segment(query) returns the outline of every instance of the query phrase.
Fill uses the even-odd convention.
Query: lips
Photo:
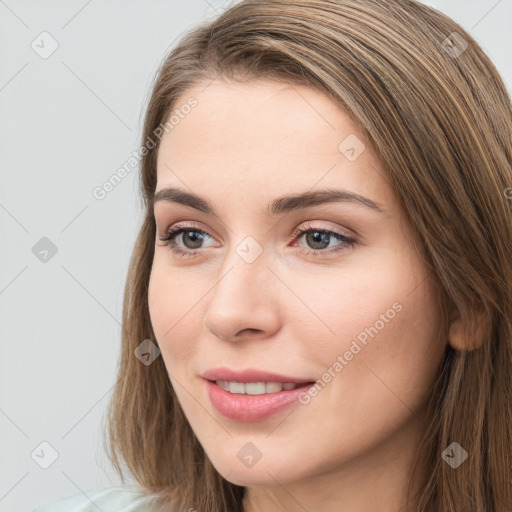
[[[308,385],[301,386],[291,390],[284,390],[279,392],[261,395],[233,394],[223,389],[215,383],[208,380],[204,380],[207,394],[215,410],[226,418],[240,422],[254,422],[264,420],[279,413],[289,407],[298,402],[301,394],[307,392]],[[310,387],[315,384],[309,384]]]
[[[298,385],[311,383],[315,380],[279,374],[277,373],[254,369],[248,369],[241,371],[236,371],[223,366],[206,370],[202,375],[203,378],[212,382],[219,381],[225,381],[246,383],[269,382],[294,383]]]
[[[206,371],[201,375],[205,381],[207,393],[215,410],[230,420],[246,422],[263,420],[279,412],[297,402],[301,394],[305,392],[307,387],[314,385],[314,380],[262,370],[252,369],[237,371],[224,367],[217,367]],[[262,393],[264,386],[266,393]]]

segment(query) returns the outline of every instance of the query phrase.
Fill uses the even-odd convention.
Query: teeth
[[[243,383],[218,380],[215,383],[223,389],[234,394],[238,394],[259,395],[279,392],[283,390],[292,390],[298,386],[294,383],[266,382]]]
[[[245,387],[243,383],[230,382],[229,385],[229,391],[232,393],[241,394],[245,394],[246,392]]]
[[[265,383],[261,382],[257,382],[255,383],[247,383],[245,384],[241,383],[237,385],[243,389],[245,386],[245,393],[251,395],[260,395],[265,393],[266,391],[266,387]],[[230,392],[232,392],[233,387],[233,383],[231,383],[230,386]]]
[[[265,386],[265,391],[266,393],[270,393],[279,392],[286,388],[283,387],[282,383],[274,382],[267,382]],[[289,389],[293,389],[293,387],[291,388],[287,388]],[[294,383],[293,386],[295,387]]]
[[[230,389],[229,382],[227,381],[221,380],[217,380],[215,381],[218,386],[227,391],[231,390]]]

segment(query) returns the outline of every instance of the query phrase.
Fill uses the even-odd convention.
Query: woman
[[[245,0],[186,35],[164,61],[153,88],[144,125],[141,178],[146,215],[133,251],[125,295],[121,363],[109,416],[110,455],[120,474],[123,464],[140,485],[99,490],[88,498],[74,497],[37,509],[41,512],[76,510],[289,511],[509,511],[512,506],[512,324],[512,225],[510,218],[512,183],[512,106],[505,85],[491,61],[466,31],[438,11],[411,0]]]

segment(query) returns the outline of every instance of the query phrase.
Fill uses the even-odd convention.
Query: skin
[[[431,387],[449,337],[438,334],[441,320],[432,279],[412,242],[413,230],[371,145],[342,110],[325,95],[313,89],[264,80],[235,84],[220,82],[194,87],[182,95],[176,105],[183,105],[193,95],[199,104],[162,138],[157,165],[157,191],[171,185],[202,196],[215,207],[216,215],[208,215],[187,206],[162,201],[155,204],[157,234],[148,297],[152,324],[177,397],[194,432],[218,472],[230,482],[248,487],[244,505],[245,512],[304,511],[396,512],[403,506],[402,495],[415,449],[424,428],[424,401]],[[201,373],[218,366],[262,369],[317,381],[366,327],[372,326],[397,302],[402,307],[307,405],[297,403],[264,420],[248,423],[227,419],[212,408]],[[279,196],[323,188],[342,188],[380,203],[383,213],[353,202],[323,204],[273,217],[264,213],[268,203]],[[202,243],[178,234],[175,242],[182,250],[197,251],[192,258],[176,255],[158,238],[179,221],[208,232]],[[327,250],[341,246],[337,238],[327,238],[328,249],[305,235],[293,238],[295,230],[308,223],[317,229],[327,229],[354,236],[357,243],[327,256]],[[367,146],[357,159],[350,161],[337,147],[351,133]],[[235,247],[249,235],[261,246],[262,252],[251,264],[240,257]],[[250,468],[241,463],[236,453],[249,441],[262,453],[262,458]],[[318,252],[316,256],[300,253],[300,248]]]

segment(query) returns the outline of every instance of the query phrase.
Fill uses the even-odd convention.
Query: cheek
[[[433,384],[433,380],[443,356],[447,341],[442,336],[440,330],[441,318],[434,286],[430,280],[426,279],[420,284],[408,290],[403,290],[400,302],[403,308],[395,317],[376,338],[366,355],[366,362],[384,384],[396,393],[397,397],[414,409],[418,408]]]
[[[413,401],[419,400],[429,388],[443,354],[446,343],[439,336],[440,315],[434,286],[419,261],[411,255],[389,251],[376,260],[366,261],[364,265],[350,266],[350,270],[338,270],[330,279],[310,277],[298,280],[294,292],[301,297],[307,297],[307,305],[312,314],[302,312],[302,318],[288,318],[288,322],[297,326],[297,337],[309,345],[308,356],[322,372],[330,368],[338,375],[344,374],[332,387],[345,386],[344,392],[350,392],[353,398],[360,393],[360,404],[368,401],[376,386],[380,387],[384,394],[391,394],[386,384],[404,396],[414,393]],[[339,356],[343,356],[343,362],[332,368]]]
[[[187,360],[195,354],[196,347],[193,341],[193,333],[189,332],[191,321],[191,315],[194,315],[194,309],[199,307],[200,298],[205,293],[195,287],[193,279],[189,280],[185,278],[182,272],[174,272],[158,259],[155,254],[155,258],[148,286],[148,305],[152,327],[159,345],[166,366],[169,370],[174,367],[176,362]],[[193,324],[197,325],[197,318]]]

